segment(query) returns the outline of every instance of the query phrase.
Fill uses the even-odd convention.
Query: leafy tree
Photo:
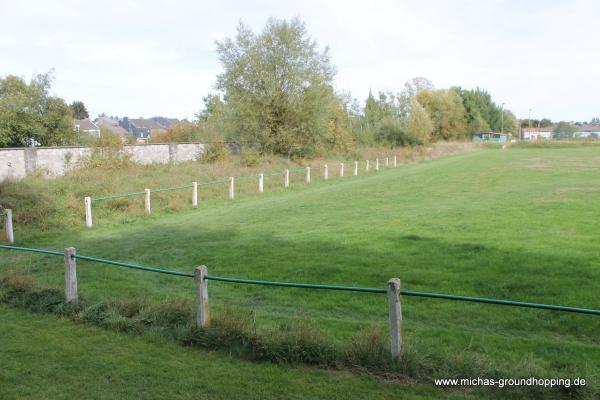
[[[423,106],[413,97],[410,104],[410,112],[405,130],[406,140],[409,144],[425,144],[429,142],[434,129],[433,123],[429,115]]]
[[[551,126],[552,125],[552,121],[551,120],[547,118],[544,118],[539,121],[539,126],[543,128],[547,128]]]
[[[86,107],[82,101],[73,101],[69,106],[73,118],[76,119],[82,120],[83,119],[89,118],[89,114],[86,108]]]
[[[216,88],[222,91],[225,117],[231,125],[232,134],[235,138],[258,143],[262,152],[271,152],[293,156],[306,156],[316,153],[325,146],[336,146],[338,141],[331,143],[332,138],[345,137],[344,142],[350,137],[339,117],[340,100],[334,92],[332,83],[335,71],[331,63],[328,49],[319,52],[316,42],[309,37],[304,24],[296,18],[290,21],[270,19],[261,33],[257,35],[242,23],[239,24],[236,37],[217,42],[217,50],[224,72],[218,75]]]
[[[553,130],[553,137],[558,138],[569,138],[573,137],[573,134],[577,131],[577,127],[574,125],[568,122],[564,121],[560,121],[555,127]]]
[[[595,117],[591,119],[590,124],[595,125],[600,125],[600,119],[599,117]]]
[[[444,140],[465,138],[469,132],[466,117],[466,111],[461,97],[456,90],[450,89],[448,90],[422,90],[416,97],[417,101],[424,107],[431,119],[433,126],[432,138],[436,140],[440,139]]]
[[[12,75],[0,78],[0,146],[26,146],[35,141],[43,145],[61,145],[73,143],[75,136],[69,108],[63,99],[48,95],[51,84],[51,78],[50,73],[34,76],[28,84],[22,78]]]

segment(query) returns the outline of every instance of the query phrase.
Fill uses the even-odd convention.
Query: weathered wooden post
[[[93,227],[92,208],[92,204],[91,197],[85,197],[84,199],[85,213],[86,223],[86,227],[90,228]]]
[[[329,175],[328,172],[328,166],[326,163],[324,166],[324,180],[328,180]]]
[[[235,181],[234,177],[230,177],[229,193],[229,197],[230,199],[234,199],[235,195]]]
[[[393,160],[393,165],[395,169],[397,166],[397,157],[398,156],[394,155]]]
[[[210,323],[209,304],[207,282],[206,278],[208,274],[206,266],[198,266],[195,270],[194,276],[196,287],[196,303],[197,307],[196,324],[198,328],[208,327]]]
[[[369,170],[369,166],[370,160],[366,160],[366,164],[365,171],[368,172]]]
[[[389,157],[386,157],[385,160],[385,166],[388,167],[389,165]]]
[[[259,193],[263,193],[264,189],[264,175],[262,172],[259,176],[259,178],[258,189]]]
[[[354,176],[358,176],[358,161],[355,161],[354,164]]]
[[[306,183],[310,183],[311,181],[310,168],[308,165],[306,168]]]
[[[198,184],[197,182],[193,182],[192,184],[193,188],[192,197],[192,203],[194,208],[197,208],[198,206]]]
[[[285,170],[284,179],[284,187],[289,187],[289,169],[287,169]]]
[[[340,163],[340,177],[343,177],[344,175],[344,163]]]
[[[78,299],[77,286],[76,261],[75,254],[76,256],[76,249],[72,247],[64,248],[64,262],[65,284],[65,301],[68,303],[73,303],[77,304]]]
[[[145,190],[144,188],[145,194],[145,211],[149,216],[151,213],[151,190],[147,188]]]
[[[375,170],[378,171],[379,169],[379,160],[380,159],[376,158]]]
[[[388,290],[389,316],[389,325],[391,344],[391,352],[392,358],[396,359],[400,357],[402,346],[402,315],[400,297],[400,279],[396,278],[393,278],[388,281]]]

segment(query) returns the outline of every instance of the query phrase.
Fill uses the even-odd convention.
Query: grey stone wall
[[[82,157],[91,155],[92,149],[84,147],[39,147],[37,148],[14,148],[0,149],[0,182],[7,179],[18,180],[35,171],[40,171],[51,177],[60,176],[78,164]],[[133,161],[141,164],[164,163],[176,163],[194,160],[201,158],[205,151],[207,145],[198,143],[175,143],[171,144],[125,145],[123,151],[131,156]]]

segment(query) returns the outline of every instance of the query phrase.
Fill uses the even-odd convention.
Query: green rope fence
[[[444,294],[401,290],[400,295],[409,296],[462,301],[509,306],[542,309],[546,310],[595,315],[600,315],[600,310],[594,309],[573,307],[506,300],[463,296]],[[387,289],[345,286],[269,281],[232,278],[208,275],[203,279],[232,283],[287,287],[313,289],[347,291],[373,293],[387,293]],[[126,263],[110,260],[80,255],[72,255],[73,258],[99,263],[152,272],[187,277],[194,277],[194,274],[145,266],[131,263]],[[64,257],[64,253],[50,250],[14,246],[0,245],[1,249],[25,251]]]

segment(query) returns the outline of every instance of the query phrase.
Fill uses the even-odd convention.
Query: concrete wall
[[[92,149],[84,147],[42,147],[32,148],[14,148],[0,149],[0,181],[8,179],[18,180],[35,171],[40,171],[51,177],[63,175],[78,164],[82,158],[92,154]],[[131,156],[133,161],[141,164],[164,163],[175,163],[194,160],[201,158],[205,151],[206,145],[198,143],[176,143],[172,144],[125,145],[123,152]]]

